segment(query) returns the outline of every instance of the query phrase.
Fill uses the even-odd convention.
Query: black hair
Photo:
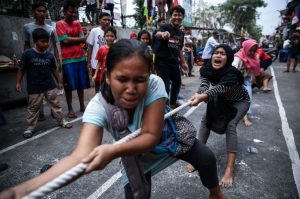
[[[108,17],[112,16],[108,13],[106,12],[101,12],[101,13],[98,18],[100,19],[106,16],[110,16]]]
[[[131,57],[135,55],[136,55],[143,59],[145,66],[149,69],[149,73],[152,66],[152,58],[150,55],[149,49],[146,45],[141,43],[140,41],[127,39],[121,39],[112,45],[109,49],[106,60],[106,69],[108,74],[110,73],[119,62],[123,60]],[[114,103],[114,99],[111,90],[110,86],[106,83],[105,78],[102,79],[100,91],[102,95],[107,102],[112,104]]]
[[[32,10],[38,9],[36,8],[43,6],[47,11],[47,7],[45,3],[40,2],[36,2],[32,4]]]
[[[175,11],[178,12],[182,13],[183,16],[185,16],[185,10],[182,6],[178,5],[176,6],[172,8],[171,7],[170,14],[171,16]]]
[[[137,40],[139,40],[140,42],[141,37],[143,34],[147,34],[149,38],[149,45],[153,44],[152,43],[151,34],[146,30],[142,30],[138,33]]]
[[[65,0],[63,4],[63,11],[66,11],[70,8],[77,8],[78,6],[76,2],[77,1],[71,0]]]
[[[213,51],[213,55],[217,49],[222,48],[223,48],[226,54],[227,58],[226,67],[231,66],[232,66],[232,63],[234,59],[234,53],[232,49],[229,45],[225,44],[221,44],[217,46],[216,46],[214,50]]]
[[[117,32],[115,28],[110,26],[106,28],[105,27],[104,33],[104,37],[108,32],[112,32],[115,36],[117,39]]]
[[[41,39],[49,39],[50,37],[49,33],[44,29],[42,28],[37,28],[33,30],[32,35],[33,41],[35,42]]]
[[[158,19],[157,22],[160,23],[161,21],[165,21],[166,19],[162,17]]]

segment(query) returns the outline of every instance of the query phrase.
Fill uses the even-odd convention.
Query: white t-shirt
[[[114,0],[106,0],[107,5],[108,3],[113,4],[114,4]]]
[[[93,46],[92,54],[91,59],[91,67],[94,69],[96,69],[97,63],[98,61],[95,59],[98,51],[101,46],[106,44],[106,42],[104,38],[103,39],[104,33],[104,31],[99,27],[97,27],[92,29],[87,39],[87,42],[88,44]]]

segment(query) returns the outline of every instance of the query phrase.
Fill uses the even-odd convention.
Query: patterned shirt
[[[218,84],[212,84],[207,78],[201,77],[201,82],[198,91],[199,94],[204,93],[208,95],[208,100],[212,100],[215,96],[223,95],[226,101],[235,103],[243,100],[250,101],[250,99],[246,89],[245,90],[244,86],[237,84],[231,87],[226,86]]]

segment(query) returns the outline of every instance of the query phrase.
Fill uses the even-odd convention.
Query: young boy
[[[104,12],[100,14],[99,19],[100,26],[92,29],[88,37],[87,38],[88,49],[87,54],[87,68],[91,69],[91,76],[93,77],[95,73],[97,65],[97,60],[95,59],[98,51],[100,47],[106,44],[106,42],[104,38],[104,30],[108,27],[111,20],[111,18],[110,14]],[[100,82],[98,81],[94,81],[95,83],[95,92],[99,92]]]
[[[55,118],[61,127],[66,128],[70,128],[73,126],[65,120],[62,111],[62,109],[57,98],[56,89],[56,84],[53,78],[54,75],[59,89],[63,88],[56,66],[54,55],[46,51],[49,46],[49,33],[45,30],[41,28],[36,28],[32,33],[33,40],[35,43],[35,48],[31,48],[25,51],[22,55],[20,66],[19,70],[17,71],[16,86],[16,90],[21,93],[21,81],[25,73],[27,74],[27,90],[28,96],[27,119],[28,126],[23,135],[24,138],[28,138],[32,137],[35,128],[38,120],[39,113],[39,109],[43,101],[44,96],[49,105],[53,113]]]
[[[103,79],[103,74],[105,73],[106,65],[106,57],[108,53],[110,46],[113,44],[117,37],[117,33],[115,29],[113,27],[109,27],[105,29],[104,34],[104,38],[106,41],[106,45],[101,46],[99,49],[95,58],[98,62],[95,73],[94,73],[93,77],[92,77],[94,81],[99,81],[101,84],[101,82]],[[98,90],[96,90],[96,93],[100,91]]]

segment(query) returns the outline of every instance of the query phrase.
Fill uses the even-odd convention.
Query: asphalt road
[[[240,123],[238,127],[238,135],[239,147],[233,188],[223,190],[231,199],[294,199],[299,198],[300,188],[300,164],[298,151],[300,150],[300,97],[300,71],[293,73],[282,73],[285,63],[275,62],[268,71],[274,75],[271,85],[274,91],[268,93],[264,93],[257,89],[254,92],[252,121],[254,125],[247,127]],[[26,125],[25,121],[26,107],[22,106],[7,110],[4,113],[8,120],[8,124],[0,127],[0,163],[7,163],[10,167],[0,173],[0,191],[38,175],[42,166],[48,163],[53,163],[71,152],[77,140],[81,126],[80,119],[73,121],[73,129],[58,128],[55,122],[51,117],[46,105],[47,121],[37,123],[37,132],[33,138],[24,141],[22,134]],[[119,198],[124,198],[122,183],[119,173],[120,168],[119,160],[115,160],[104,169],[82,177],[71,184],[48,195],[44,198],[68,198],[72,199],[83,198],[108,198],[112,199]],[[186,162],[178,161],[171,166],[152,178],[152,199],[185,199],[208,198],[208,192],[203,186],[196,172],[191,174],[186,172]],[[216,154],[219,177],[222,177],[226,163],[226,155],[225,136],[212,133],[207,144]],[[197,77],[184,78],[183,81],[186,85],[179,95],[187,99],[197,90],[199,83],[198,70],[195,66],[194,73]],[[202,104],[189,118],[198,130],[205,105]],[[104,143],[112,143],[112,138],[107,132],[104,137]],[[94,90],[90,89],[87,93],[86,102],[93,96]],[[249,153],[246,149],[251,146],[257,149],[257,153]],[[65,113],[66,111],[65,99],[61,97]],[[79,110],[78,104],[75,99],[74,106]],[[258,143],[253,141],[255,138],[264,142]]]

